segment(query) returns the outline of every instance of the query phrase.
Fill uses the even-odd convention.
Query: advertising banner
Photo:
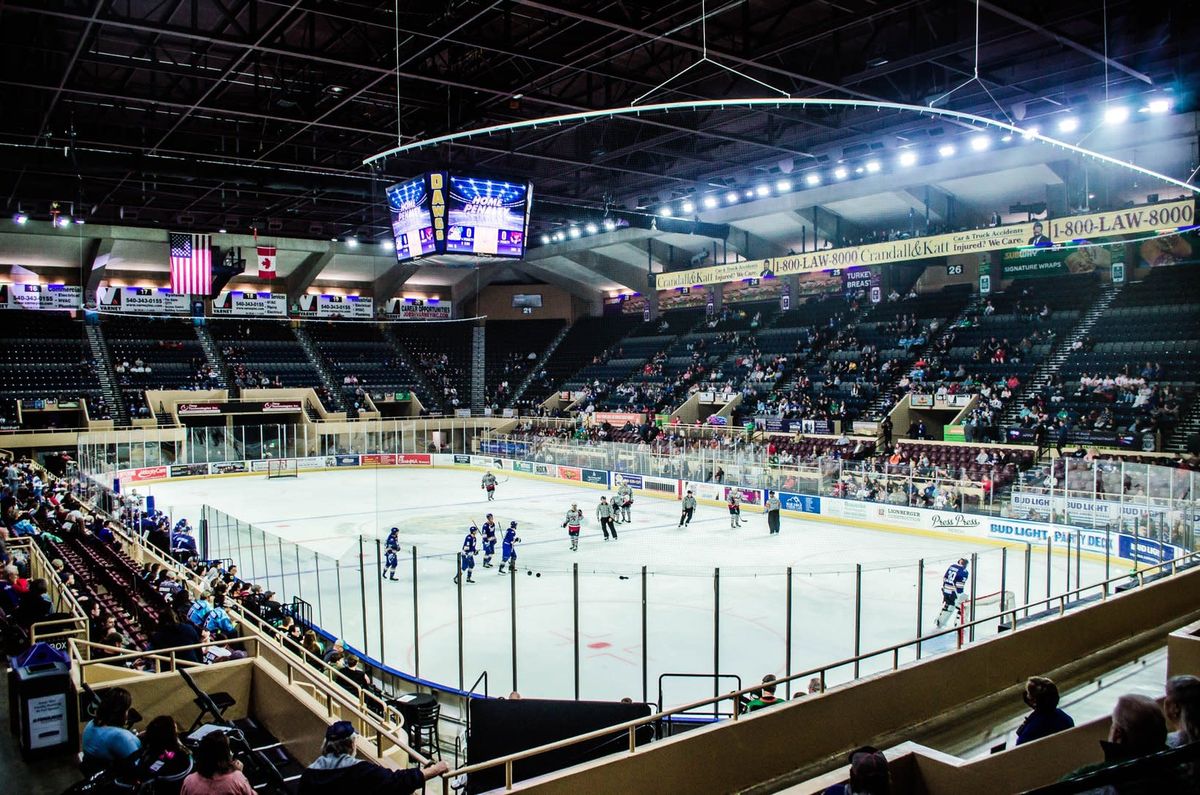
[[[675,497],[680,496],[679,488],[681,482],[677,480],[650,476],[643,476],[640,490],[653,493]],[[633,488],[639,488],[631,483],[629,484]]]
[[[360,462],[361,466],[394,466],[397,462],[397,458],[396,454],[364,454],[360,456]]]
[[[655,289],[662,290],[722,283],[771,275],[780,276],[807,272],[1012,249],[1031,245],[1035,238],[1034,222],[1029,222],[865,245],[822,250],[779,257],[658,274],[655,278]],[[1050,244],[1081,239],[1091,239],[1177,228],[1195,224],[1195,202],[1190,199],[1113,211],[1051,219],[1039,222],[1042,237]]]
[[[645,421],[645,415],[640,413],[622,412],[594,412],[591,416],[591,422],[595,424],[600,424],[607,423],[616,427],[621,427],[627,423],[635,424],[639,424]]]
[[[311,457],[301,457],[297,459],[297,467],[301,470],[306,470],[321,469],[327,467],[327,458],[318,456]]]
[[[517,441],[508,441],[486,440],[480,443],[479,448],[481,452],[516,458],[528,456],[530,447],[530,443]]]
[[[221,414],[222,410],[220,404],[214,403],[180,403],[176,405],[176,413],[181,416],[212,415]]]
[[[209,474],[209,465],[206,463],[195,463],[191,464],[173,465],[169,469],[169,474],[171,478],[184,477],[205,476]]]
[[[453,463],[457,465],[469,465],[471,462],[471,458],[469,455],[457,454],[453,454]]]
[[[221,291],[210,303],[209,314],[213,316],[264,317],[276,317],[283,318],[287,316],[287,294],[275,294],[268,292],[238,291]]]
[[[123,479],[134,483],[166,479],[170,473],[167,466],[155,466],[136,469],[129,471]]]
[[[643,489],[644,485],[642,475],[623,473],[614,473],[612,485],[617,488],[623,483],[629,485],[632,489],[639,490]]]
[[[302,410],[301,400],[281,400],[279,401],[263,401],[261,410],[266,413],[275,412],[297,412]]]
[[[502,459],[497,457],[471,456],[471,465],[487,469],[505,469],[505,463]]]
[[[582,482],[602,485],[608,487],[608,471],[585,468],[582,471]]]
[[[395,463],[402,466],[432,466],[432,458],[430,454],[400,454],[396,459]]]
[[[703,499],[713,501],[723,501],[725,498],[725,487],[719,484],[690,481],[686,481],[683,485],[683,492],[690,490],[697,499]]]
[[[452,316],[452,302],[435,299],[417,299],[391,298],[384,304],[383,315],[389,319],[412,320],[450,320]]]
[[[326,457],[326,467],[355,467],[359,466],[359,456],[355,455],[337,455]]]
[[[582,470],[576,467],[562,466],[557,466],[557,477],[561,479],[573,481],[582,481]]]
[[[1083,525],[1102,524],[1118,525],[1122,520],[1135,519],[1148,514],[1159,516],[1165,515],[1170,510],[1164,506],[1125,503],[1089,498],[1066,497],[1059,495],[1013,492],[1011,496],[1011,503],[1014,515],[1021,517],[1049,518],[1052,511],[1058,518]]]
[[[753,489],[737,487],[726,487],[723,498],[727,500],[729,494],[736,491],[740,494],[743,505],[762,505],[764,501],[763,498],[763,493],[761,489]]]
[[[513,471],[519,472],[532,473],[534,472],[534,465],[532,462],[524,461],[513,461]]]
[[[369,320],[373,318],[374,312],[373,298],[367,297],[320,294],[307,294],[299,297],[293,313],[296,317],[308,319],[314,318],[323,319],[354,319]]]
[[[537,462],[532,463],[534,474],[545,476],[555,476],[555,465]]]
[[[1113,262],[1124,260],[1124,242],[1106,245],[1086,246],[1033,246],[1002,252],[1001,259],[1001,279],[1023,279],[1092,272],[1098,267],[1109,268]]]
[[[821,514],[821,497],[784,492],[779,492],[778,497],[781,503],[781,507],[787,510],[804,513],[817,514]]]
[[[81,287],[57,284],[0,283],[0,309],[55,311],[53,310],[74,310],[81,309],[83,305],[83,292]]]
[[[210,465],[212,473],[217,475],[243,473],[248,472],[247,462],[243,461],[215,463]]]
[[[97,289],[97,302],[99,311],[130,313],[157,314],[190,314],[189,296],[173,294],[167,287],[152,288],[148,287],[122,287],[102,286]]]
[[[848,268],[842,271],[843,291],[848,294],[853,294],[863,291],[868,291],[874,288],[879,288],[881,284],[881,275],[878,271],[867,268]]]

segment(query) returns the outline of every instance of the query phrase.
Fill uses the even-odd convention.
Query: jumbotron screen
[[[386,193],[391,218],[397,261],[402,262],[436,252],[436,245],[430,193],[425,175],[388,187]]]
[[[451,175],[448,179],[446,253],[485,255],[519,258],[524,256],[532,189],[528,183],[518,183],[493,179]]]

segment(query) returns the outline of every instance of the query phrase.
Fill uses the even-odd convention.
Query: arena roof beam
[[[372,295],[377,307],[394,296],[412,276],[419,270],[419,266],[411,263],[394,263],[372,282]]]
[[[645,293],[650,290],[649,268],[639,268],[617,259],[586,249],[577,249],[573,251],[560,251],[556,253],[594,273],[637,292]]]
[[[1057,43],[1067,47],[1090,57],[1149,85],[1154,85],[1153,79],[1149,76],[1120,62],[1071,39],[986,0],[969,0],[970,3],[978,2],[980,6],[1003,18],[1015,23],[1049,38]]]
[[[748,260],[783,256],[788,253],[787,247],[744,229],[731,227],[727,241],[729,248]]]
[[[286,278],[285,283],[289,303],[295,303],[311,285],[333,258],[336,253],[332,244],[326,244],[325,250],[310,253],[304,259]]]
[[[501,277],[510,266],[510,263],[484,265],[476,269],[473,277],[469,276],[458,281],[451,288],[451,294],[456,313],[462,316],[478,315],[478,295],[487,286]],[[476,299],[473,308],[467,309],[468,303],[472,298]]]
[[[111,258],[115,242],[114,238],[110,237],[90,239],[81,262],[81,267],[87,275],[84,293],[85,299],[95,294],[101,282],[106,276],[106,270]]]

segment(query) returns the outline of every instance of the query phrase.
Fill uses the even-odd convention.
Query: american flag
[[[169,236],[170,286],[171,292],[177,294],[195,294],[206,295],[210,293],[212,285],[211,235],[179,233],[171,232]]]

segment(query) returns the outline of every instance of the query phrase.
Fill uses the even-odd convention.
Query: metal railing
[[[637,729],[659,723],[674,716],[703,710],[721,714],[721,705],[727,701],[734,701],[729,713],[733,722],[740,719],[740,699],[759,693],[764,685],[758,684],[659,711],[651,715],[614,725],[450,771],[443,780],[443,794],[449,795],[451,779],[503,766],[506,790],[512,790],[514,783],[514,763],[547,753],[623,733],[627,734],[629,754],[637,751]],[[805,678],[818,676],[824,693],[827,673],[835,669],[851,666],[858,667],[862,662],[884,655],[891,655],[891,671],[900,669],[900,651],[944,636],[957,635],[956,650],[963,647],[961,630],[974,628],[986,622],[994,621],[997,616],[989,616],[911,640],[881,648],[776,679],[774,683],[777,688]],[[1059,604],[1059,617],[1067,611],[1069,596],[1098,588],[1102,589],[1103,599],[1109,598],[1109,586],[1133,578],[1138,582],[1139,587],[1145,583],[1147,573],[1157,570],[1163,576],[1177,573],[1181,563],[1195,564],[1200,561],[1200,553],[1193,553],[1140,570],[1136,575],[1124,575],[1018,606],[1001,614],[1013,616],[1011,631],[1018,631],[1022,624],[1015,619],[1016,612],[1040,605]]]

